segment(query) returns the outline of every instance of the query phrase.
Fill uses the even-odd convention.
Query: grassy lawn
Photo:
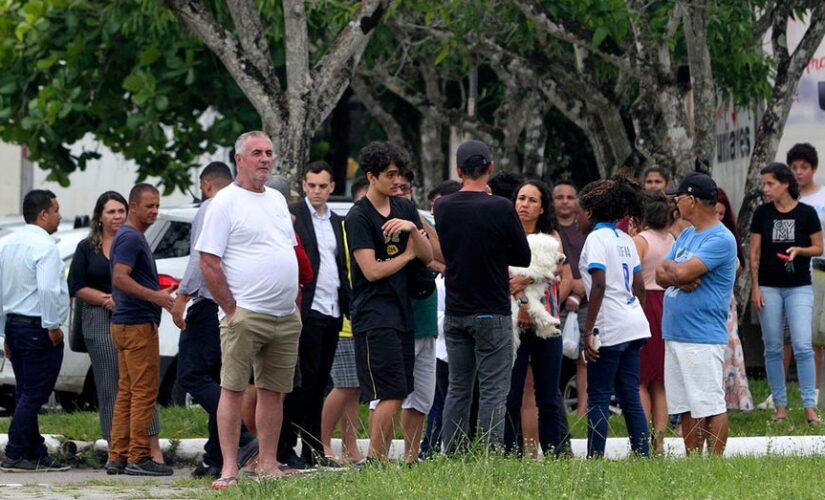
[[[822,486],[817,479],[825,466],[825,457],[743,457],[723,459],[704,457],[681,459],[652,458],[615,461],[605,460],[562,460],[542,461],[490,458],[445,459],[439,458],[410,468],[397,466],[371,467],[362,471],[325,473],[276,481],[270,480],[259,484],[249,480],[242,480],[238,488],[218,493],[203,491],[202,498],[377,498],[549,498],[773,498],[814,498],[822,495]]]
[[[806,424],[801,406],[798,387],[792,383],[788,388],[790,405],[787,421],[780,423],[771,423],[771,411],[731,412],[730,417],[730,436],[815,435],[825,434],[825,426],[812,427]],[[93,440],[99,437],[98,413],[88,412],[77,412],[72,414],[58,413],[45,413],[40,415],[41,433],[60,434],[72,439],[83,440]],[[160,409],[161,425],[161,437],[171,439],[194,437],[207,437],[207,417],[205,412],[198,407],[188,409],[180,407],[169,407]],[[569,422],[573,438],[586,438],[586,417],[569,416]],[[765,399],[770,392],[765,379],[756,379],[751,381],[751,389],[755,403]],[[622,416],[613,415],[610,420],[610,437],[616,437],[628,435]],[[362,405],[359,433],[360,437],[367,437],[367,407]],[[0,433],[7,433],[10,418],[0,418]],[[675,430],[669,429],[669,437],[676,437]]]

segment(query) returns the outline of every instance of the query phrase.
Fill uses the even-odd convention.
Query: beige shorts
[[[292,392],[294,373],[298,351],[298,344],[302,323],[297,309],[293,314],[281,317],[257,313],[238,307],[231,321],[227,321],[226,316],[220,323],[221,357],[221,387],[228,390],[241,391],[246,389],[253,369],[256,387],[282,393]]]

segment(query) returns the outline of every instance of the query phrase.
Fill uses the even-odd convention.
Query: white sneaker
[[[775,408],[774,401],[773,403],[772,395],[769,395],[766,399],[766,400],[756,405],[756,409],[761,410],[774,410]]]

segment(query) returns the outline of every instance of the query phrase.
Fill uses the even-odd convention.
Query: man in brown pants
[[[131,475],[156,476],[172,475],[173,471],[170,467],[151,460],[149,444],[149,429],[159,389],[159,369],[160,365],[158,329],[162,307],[171,310],[174,301],[170,294],[174,289],[160,290],[155,262],[150,248],[143,234],[156,219],[159,206],[159,194],[157,188],[141,182],[130,191],[128,221],[119,229],[111,245],[110,263],[112,267],[113,297],[116,305],[112,316],[111,333],[118,352],[119,386],[113,416],[109,459],[105,467],[109,474],[125,473]]]

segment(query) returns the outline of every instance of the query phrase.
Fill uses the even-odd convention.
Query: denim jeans
[[[513,357],[513,337],[510,315],[469,315],[463,316],[445,315],[444,331],[449,361],[449,386],[443,416],[443,428],[444,450],[449,453],[455,451],[466,442],[469,435],[469,419],[474,383],[477,373],[480,392],[478,418],[479,436],[494,448],[502,446],[506,398],[509,390]]]
[[[630,438],[631,449],[636,454],[644,456],[649,455],[648,427],[639,396],[640,374],[640,350],[648,339],[638,339],[611,346],[602,346],[599,350],[599,359],[595,362],[589,362],[587,366],[588,388],[588,444],[587,457],[604,455],[607,438],[610,396],[615,392],[621,406]]]
[[[511,385],[507,400],[507,417],[505,423],[505,451],[523,451],[521,427],[521,410],[526,376],[528,367],[532,367],[536,404],[538,411],[539,444],[545,456],[561,454],[569,443],[569,431],[566,420],[566,413],[561,403],[560,380],[562,357],[562,337],[542,338],[537,337],[533,329],[521,334],[521,341],[512,370]]]
[[[48,331],[42,328],[40,318],[16,316],[8,316],[5,325],[5,341],[11,352],[11,361],[16,383],[16,407],[9,429],[9,439],[5,451],[6,456],[11,459],[24,458],[35,461],[48,455],[43,436],[39,433],[38,416],[41,407],[47,402],[54,387],[62,363],[64,346],[63,341],[55,346],[48,335]]]
[[[177,379],[181,386],[208,414],[208,439],[204,446],[203,462],[209,466],[220,468],[223,463],[218,434],[216,414],[221,392],[220,382],[221,355],[219,334],[218,307],[216,303],[210,300],[200,300],[188,309],[186,319],[186,329],[180,334],[177,370]],[[244,445],[254,438],[242,424],[240,446]]]
[[[760,287],[764,300],[764,306],[759,315],[765,348],[766,371],[775,406],[787,406],[787,397],[783,359],[783,324],[787,319],[795,359],[803,404],[806,409],[816,407],[815,394],[815,369],[812,346],[812,334],[811,330],[813,309],[813,290],[811,285],[796,287]]]
[[[420,458],[424,459],[435,454],[440,447],[442,436],[442,420],[444,405],[448,384],[448,364],[438,359],[436,361],[436,389],[433,403],[427,418],[427,423],[422,441],[420,447]]]

